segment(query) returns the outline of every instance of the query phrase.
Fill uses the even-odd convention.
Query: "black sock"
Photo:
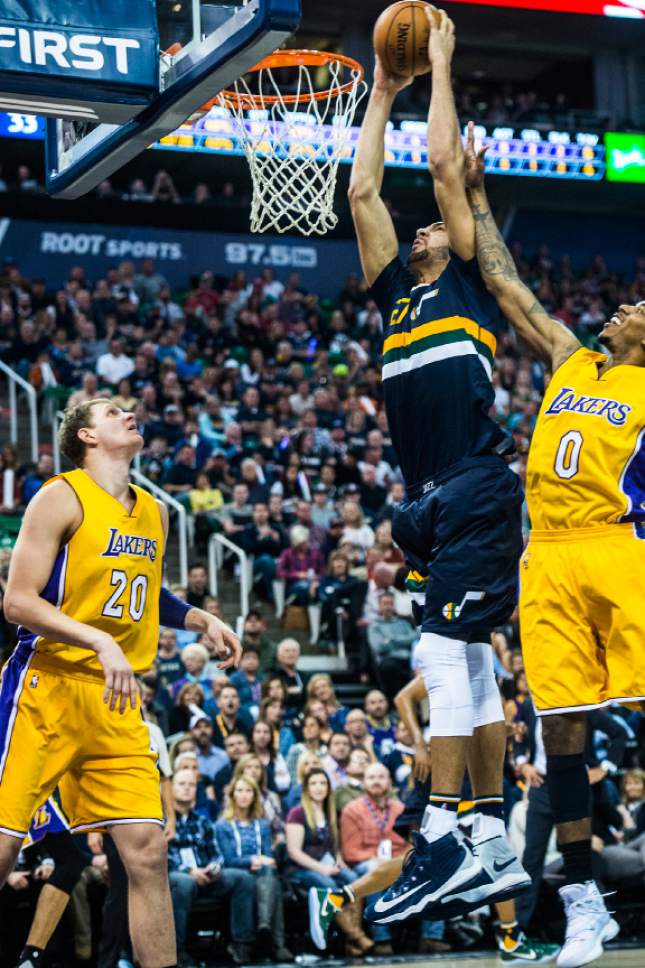
[[[20,956],[20,962],[30,960],[35,964],[40,962],[44,953],[44,949],[36,947],[32,945],[25,945]]]
[[[452,812],[457,813],[461,798],[459,794],[443,794],[441,793],[432,791],[429,797],[429,805]]]
[[[489,795],[480,796],[473,798],[475,812],[476,812],[504,821],[504,803],[502,794],[493,794]]]
[[[592,867],[591,840],[587,839],[558,845],[562,855],[564,866],[565,884],[573,884],[583,883],[593,879]]]

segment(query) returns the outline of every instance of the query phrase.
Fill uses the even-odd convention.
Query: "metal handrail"
[[[7,375],[9,387],[10,433],[10,439],[15,445],[18,441],[18,428],[16,386],[18,386],[26,392],[27,396],[30,414],[31,458],[34,463],[38,461],[38,431],[37,394],[35,388],[5,363],[0,360],[0,369]]]
[[[188,528],[186,508],[178,501],[157,484],[148,478],[133,466],[130,471],[130,476],[141,486],[148,490],[156,497],[168,506],[177,512],[179,529],[179,560],[180,582],[184,587],[187,583],[188,569]]]
[[[52,440],[52,451],[54,474],[60,474],[61,470],[60,447],[58,434],[60,422],[64,417],[64,413],[59,410],[53,412],[51,424]]]
[[[150,492],[169,507],[177,512],[179,531],[179,561],[180,583],[186,586],[188,571],[188,521],[186,508],[178,501],[157,484],[144,475],[136,466],[132,466],[130,473],[131,478],[138,484]],[[60,453],[58,441],[58,422],[64,418],[63,411],[57,411],[52,418],[52,438],[54,469],[56,474],[60,473]]]
[[[232,551],[240,561],[240,600],[241,618],[243,622],[249,610],[249,599],[250,595],[248,557],[246,553],[223,534],[215,533],[210,536],[208,544],[208,558],[209,588],[211,595],[217,596],[218,592],[217,561],[217,546],[219,545]]]

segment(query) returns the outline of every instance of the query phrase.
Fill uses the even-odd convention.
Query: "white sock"
[[[447,834],[457,830],[457,812],[440,808],[429,804],[426,808],[420,830],[421,833],[428,843],[432,843]]]
[[[472,836],[472,843],[477,844],[492,838],[506,835],[506,831],[504,821],[498,818],[483,814],[477,813],[473,819]]]

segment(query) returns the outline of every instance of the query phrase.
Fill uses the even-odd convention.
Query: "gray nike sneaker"
[[[477,882],[464,891],[446,895],[440,904],[441,920],[463,915],[483,905],[496,903],[514,898],[530,889],[531,880],[504,836],[496,836],[472,846],[473,854],[481,864],[482,874]]]

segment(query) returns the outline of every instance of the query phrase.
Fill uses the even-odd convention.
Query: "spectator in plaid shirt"
[[[214,825],[194,811],[197,789],[194,774],[191,770],[178,770],[173,779],[173,796],[176,814],[176,835],[168,844],[169,875],[177,939],[179,968],[189,968],[192,962],[185,949],[188,919],[194,900],[198,897],[211,897],[219,900],[230,896],[230,928],[232,943],[227,950],[236,966],[249,962],[255,932],[254,915],[255,879],[249,871],[225,867],[215,837]]]

